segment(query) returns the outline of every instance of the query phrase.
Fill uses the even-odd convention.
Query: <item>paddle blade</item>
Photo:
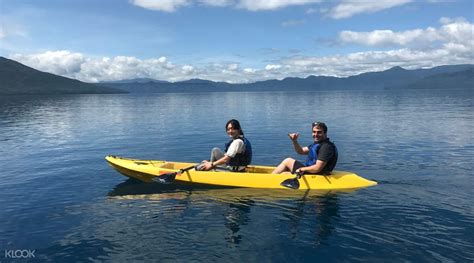
[[[299,189],[300,185],[298,180],[297,178],[293,178],[291,179],[287,179],[283,181],[280,185],[288,188],[294,189],[296,189],[294,190]]]
[[[172,173],[169,173],[163,174],[154,178],[151,179],[154,181],[163,184],[169,184],[173,183],[177,174],[176,172]]]

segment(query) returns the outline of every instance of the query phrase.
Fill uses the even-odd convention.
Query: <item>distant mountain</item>
[[[109,82],[101,84],[106,86],[116,88],[127,91],[133,93],[155,93],[178,92],[194,92],[199,91],[203,92],[222,91],[231,91],[233,86],[231,84],[223,82],[215,82],[207,80],[197,79],[190,79],[190,80],[178,82],[137,82],[115,83],[111,83]]]
[[[436,75],[438,74],[462,71],[466,70],[470,68],[474,68],[474,65],[452,65],[450,66],[443,66],[426,69],[407,70],[397,66],[384,71],[363,73],[355,76],[344,78],[339,81],[339,86],[342,84],[345,88],[352,89],[380,89],[382,88],[387,89],[397,87],[403,87],[427,77]]]
[[[301,91],[324,90],[385,89],[398,89],[420,87],[444,88],[448,89],[455,85],[469,87],[470,81],[469,71],[474,69],[474,65],[449,65],[426,69],[409,70],[398,67],[394,67],[384,71],[378,72],[370,72],[344,78],[321,76],[311,76],[304,78],[289,77],[282,80],[274,80],[258,81],[254,83],[234,84],[198,79],[193,79],[185,81],[171,83],[171,82],[156,83],[152,82],[144,83],[137,82],[114,84],[107,83],[106,85],[126,90],[133,93],[166,92],[197,92],[201,91],[205,92],[216,91],[279,91],[286,90]],[[463,75],[465,80],[463,85],[455,84],[453,75],[461,82]],[[437,82],[436,86],[433,82]]]
[[[402,88],[423,89],[469,89],[474,90],[474,67],[470,68],[462,71],[443,73],[441,73],[430,76],[424,78],[409,84]]]
[[[411,82],[416,80],[421,77],[419,71],[413,71],[407,70],[401,67],[397,66],[384,71],[378,72],[372,72],[364,73],[346,78],[342,81],[345,86],[353,88],[380,88],[382,87],[399,85]]]
[[[188,80],[179,82],[182,84],[196,84],[200,85],[205,84],[211,84],[215,83],[215,82],[207,80],[199,79],[192,79]]]
[[[148,78],[137,78],[133,79],[130,79],[114,81],[104,81],[99,83],[106,84],[120,84],[139,83],[170,83],[167,81],[165,81]]]
[[[217,82],[200,79],[193,79],[177,82],[170,82],[145,78],[107,82],[96,84],[86,83],[38,71],[11,60],[0,57],[0,94],[48,94],[81,93],[120,93],[124,92],[141,93],[186,92],[246,91],[304,91],[327,90],[362,90],[430,88],[435,89],[472,88],[474,65],[447,65],[426,69],[408,70],[397,66],[384,71],[376,72],[370,72],[344,78],[321,76],[309,76],[305,78],[290,77],[280,80],[269,80],[250,83],[232,84],[224,82]]]
[[[0,95],[41,94],[90,94],[113,93],[126,93],[128,92],[116,88],[86,83],[80,81],[59,76],[52,74],[39,71],[12,60],[0,56]]]

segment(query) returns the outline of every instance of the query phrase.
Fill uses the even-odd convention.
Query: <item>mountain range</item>
[[[201,91],[205,92],[218,91],[283,91],[287,90],[298,91],[324,90],[387,89],[427,89],[431,88],[442,89],[471,89],[474,85],[474,65],[468,64],[463,65],[458,65],[440,66],[428,69],[407,70],[400,67],[394,67],[385,71],[364,73],[357,75],[344,78],[321,76],[311,76],[304,78],[289,77],[281,80],[268,80],[251,83],[235,84],[198,79],[193,79],[179,82],[151,81],[139,81],[129,80],[118,83],[103,82],[102,85],[118,88],[133,93],[181,92],[192,92]]]
[[[0,56],[0,95],[29,95],[52,94],[91,94],[114,93],[127,93],[129,92],[110,87],[82,82],[77,80],[55,75],[50,73],[42,72],[12,60]]]
[[[199,79],[193,79],[177,82],[171,82],[146,78],[96,83],[87,83],[39,71],[12,60],[0,57],[0,94],[55,94],[120,93],[150,93],[173,92],[206,92],[229,91],[290,91],[335,90],[349,90],[362,89],[366,90],[389,89],[472,89],[474,85],[474,64],[440,66],[428,69],[407,70],[400,67],[394,67],[385,71],[364,73],[357,75],[343,78],[323,76],[311,76],[304,78],[290,77],[280,80],[268,80],[251,83],[233,84],[225,82],[217,82]]]

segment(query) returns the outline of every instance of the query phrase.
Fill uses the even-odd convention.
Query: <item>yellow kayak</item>
[[[275,167],[268,166],[250,165],[245,172],[213,171],[198,171],[189,168],[197,164],[178,162],[171,162],[160,160],[142,160],[132,159],[114,156],[110,156],[105,157],[109,164],[119,172],[126,176],[146,182],[152,182],[163,175],[174,174],[173,181],[180,183],[187,183],[250,188],[272,188],[270,189],[287,188],[280,184],[286,180],[295,178],[295,175],[289,174],[270,174]],[[352,172],[342,171],[333,171],[331,175],[319,175],[307,174],[298,179],[294,179],[299,182],[299,189],[314,189],[321,190],[362,188],[372,186],[377,184],[377,182],[365,179]]]

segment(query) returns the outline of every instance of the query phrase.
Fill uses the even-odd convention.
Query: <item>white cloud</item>
[[[148,9],[160,11],[170,12],[174,12],[177,8],[185,6],[190,5],[190,1],[186,0],[131,0],[131,3],[137,6]]]
[[[268,64],[270,65],[266,65],[265,70],[270,70],[268,71],[272,70],[276,70],[281,68],[281,65],[274,65]]]
[[[81,54],[62,51],[56,52],[48,52],[37,55],[13,55],[11,58],[34,68],[44,71],[88,82],[106,81],[139,78],[152,78],[161,80],[176,81],[198,78],[234,83],[251,82],[268,79],[281,79],[287,77],[305,77],[309,75],[323,75],[344,77],[370,71],[384,70],[394,66],[400,66],[411,69],[456,64],[474,63],[474,55],[472,48],[468,48],[464,45],[446,44],[442,48],[424,51],[405,48],[396,50],[357,52],[345,55],[317,56],[296,56],[288,57],[277,60],[278,64],[268,64],[263,68],[241,68],[234,64],[205,66],[187,65],[176,66],[169,62],[158,59],[141,60],[131,57],[97,58],[86,58]]]
[[[208,6],[215,6],[219,7],[232,6],[236,8],[246,9],[250,11],[273,10],[284,8],[289,6],[300,5],[304,5],[321,2],[321,0],[193,0],[131,0],[132,4],[148,9],[169,12],[175,12],[178,8],[191,5],[194,3],[197,3]]]
[[[441,37],[438,33],[434,28],[428,28],[424,30],[419,29],[411,30],[400,32],[394,32],[391,30],[377,30],[370,32],[365,32],[343,31],[339,34],[340,41],[347,43],[354,43],[372,46],[399,45],[404,46],[413,43],[427,42],[430,43],[434,41],[441,40]]]
[[[368,13],[372,13],[398,6],[406,4],[411,2],[414,0],[391,0],[363,1],[345,0],[340,4],[328,11],[331,18],[337,19],[348,18],[353,16],[357,14]]]
[[[199,0],[199,2],[205,5],[221,7],[227,6],[233,4],[234,1],[230,0]]]
[[[318,3],[322,1],[320,0],[240,0],[237,6],[240,8],[246,9],[252,11],[269,10],[273,10],[290,6],[299,5],[305,5],[313,3]]]
[[[160,57],[157,61],[160,63],[165,63],[167,60],[167,58],[165,57]]]
[[[229,64],[227,68],[228,71],[236,71],[238,68],[238,64],[234,63],[233,64]]]
[[[12,59],[16,60],[31,66],[39,70],[56,74],[60,75],[73,77],[77,73],[81,72],[81,64],[86,61],[85,57],[81,54],[77,53],[72,53],[68,51],[49,51],[42,54],[28,55],[23,55],[17,54],[12,56]]]
[[[356,52],[344,56],[340,55],[327,56],[323,57],[314,57],[306,56],[292,57],[284,59],[280,63],[288,66],[287,74],[294,76],[302,76],[311,74],[315,75],[348,76],[370,71],[378,71],[387,69],[394,66],[400,66],[409,69],[432,67],[442,65],[450,65],[457,64],[474,63],[474,56],[472,50],[467,50],[455,46],[453,47],[446,47],[424,51],[420,50],[414,50],[405,48],[396,50],[379,51]]]
[[[224,81],[234,83],[251,82],[268,79],[281,79],[287,77],[304,77],[311,75],[349,76],[370,71],[384,70],[394,66],[401,66],[409,69],[431,67],[442,65],[474,63],[474,25],[461,18],[454,19],[442,18],[440,28],[417,29],[399,32],[377,30],[372,32],[361,32],[341,33],[341,38],[348,43],[354,43],[368,45],[399,45],[399,49],[373,51],[355,52],[344,55],[312,56],[295,55],[281,58],[276,57],[281,53],[272,53],[273,58],[270,63],[266,61],[249,61],[251,65],[238,61],[216,58],[205,63],[193,64],[175,64],[167,57],[163,56],[144,60],[133,57],[123,56],[99,58],[64,50],[60,51],[50,51],[39,54],[24,55],[20,54],[9,55],[9,57],[36,69],[88,82],[106,81],[139,78],[150,78],[171,81],[179,81],[195,78],[207,79],[215,81]],[[423,45],[418,44],[422,41]]]
[[[194,5],[199,5],[219,7],[225,7],[230,6],[236,8],[252,11],[265,11],[281,9],[291,6],[296,6],[309,5],[324,2],[321,0],[130,0],[131,4],[144,8],[158,11],[173,12],[182,7]],[[413,2],[413,0],[389,0],[365,1],[343,0],[334,7],[329,9],[325,8],[319,8],[319,9],[311,7],[306,10],[306,13],[310,14],[315,13],[326,13],[330,17],[336,19],[348,18],[358,14],[367,13],[372,13]]]
[[[396,45],[422,49],[428,49],[438,45],[463,46],[467,49],[473,50],[474,40],[474,25],[463,19],[454,19],[443,18],[439,21],[444,24],[439,28],[435,28],[429,27],[425,29],[417,29],[398,32],[394,32],[390,30],[378,30],[366,32],[342,31],[339,35],[339,40],[344,43],[353,43],[370,46],[385,46]]]
[[[170,62],[168,62],[166,57],[161,57],[157,59],[140,60],[134,57],[119,56],[112,58],[107,57],[99,58],[87,57],[80,53],[73,53],[69,51],[50,51],[43,53],[30,55],[14,54],[9,57],[24,64],[39,70],[88,82],[92,82],[140,78],[146,77],[160,79],[173,80],[180,76],[185,77],[181,74],[188,72],[192,72],[193,67],[188,65],[178,68]]]
[[[182,74],[187,75],[189,75],[194,72],[194,67],[190,65],[186,65],[182,66]]]
[[[257,72],[257,70],[252,68],[245,68],[244,71],[244,73],[249,74],[253,74]]]
[[[463,18],[450,19],[448,18],[440,18],[440,22],[444,25],[440,28],[439,33],[443,38],[445,40],[450,42],[461,43],[472,43],[474,40],[474,24],[469,23],[468,21]]]

